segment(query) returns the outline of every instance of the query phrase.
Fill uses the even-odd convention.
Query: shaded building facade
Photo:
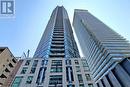
[[[120,35],[114,31],[86,10],[84,10],[76,9],[74,13],[73,25],[80,45],[83,53],[86,58],[88,64],[93,78],[98,87],[129,87],[130,85],[130,73],[129,75],[130,68],[129,63],[129,58],[126,58],[130,56],[130,45],[128,41]],[[128,62],[122,63],[125,65],[121,65],[118,63],[123,62],[123,60],[125,60]],[[124,76],[124,78],[122,77],[120,76]]]

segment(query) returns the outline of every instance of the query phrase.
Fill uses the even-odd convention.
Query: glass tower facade
[[[130,71],[128,68],[130,64],[130,62],[126,64],[124,62],[124,65],[119,64],[119,67],[118,64],[119,62],[130,56],[130,45],[128,41],[120,35],[114,31],[106,25],[91,14],[86,10],[80,10],[76,9],[74,15],[73,25],[81,47],[83,53],[87,60],[91,72],[94,79],[97,84],[98,87],[126,87],[130,85],[129,80],[130,82],[130,77],[128,72],[130,72]],[[121,76],[119,75],[126,75],[127,79],[119,77]],[[116,85],[118,84],[122,85],[120,86]],[[117,66],[115,69],[114,67],[117,65]],[[123,72],[121,71],[123,68]],[[115,79],[115,81],[112,80]],[[118,71],[117,69],[118,66]],[[117,81],[118,83],[115,82]],[[110,85],[105,85],[108,84]],[[116,73],[115,71],[116,69]],[[128,60],[129,62],[129,59]],[[116,77],[113,77],[114,76]]]
[[[76,57],[80,57],[78,49],[76,43],[74,39],[73,33],[69,19],[67,12],[63,6],[57,6],[54,10],[47,25],[43,35],[39,44],[35,52],[34,57],[45,58],[67,58]]]

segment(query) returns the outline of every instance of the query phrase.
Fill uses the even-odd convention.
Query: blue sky
[[[21,56],[23,52],[26,52],[28,48],[29,50],[30,48],[30,55],[32,56],[34,53],[42,35],[49,19],[53,9],[58,5],[62,5],[67,9],[71,22],[72,22],[73,17],[74,9],[85,9],[87,10],[110,27],[111,28],[123,36],[128,40],[130,41],[130,26],[129,28],[130,22],[130,0],[16,0],[15,4],[16,6],[15,10],[16,10],[15,18],[0,18],[0,46],[8,46],[14,55],[15,56]]]

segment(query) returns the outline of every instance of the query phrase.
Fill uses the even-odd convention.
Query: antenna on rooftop
[[[29,58],[30,50],[28,49],[26,54],[24,51],[21,57],[22,58]]]
[[[28,48],[27,55],[27,59],[29,56],[30,50]]]
[[[26,55],[24,51],[21,57],[22,58],[26,58]]]

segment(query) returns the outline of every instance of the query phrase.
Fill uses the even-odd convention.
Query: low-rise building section
[[[16,59],[8,48],[9,47],[0,47],[0,86],[2,87],[6,87],[5,84],[6,86],[7,79],[8,79],[11,72],[13,71],[15,66],[16,66],[17,60]]]
[[[24,59],[22,64],[17,73],[14,80],[13,81],[11,87],[94,87],[93,82],[91,76],[91,74],[89,70],[89,67],[85,58],[65,58],[67,59],[61,58],[46,58],[48,59],[42,58],[26,58],[28,59]]]

